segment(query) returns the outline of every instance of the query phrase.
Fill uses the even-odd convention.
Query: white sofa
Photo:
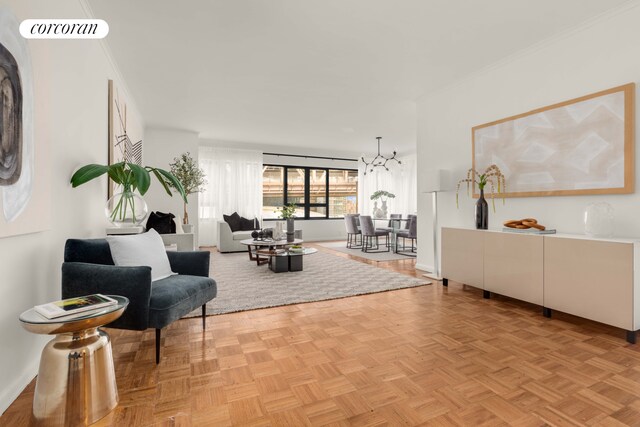
[[[240,243],[241,240],[249,239],[253,230],[232,232],[229,224],[224,221],[217,221],[217,247],[220,252],[234,252],[247,251],[247,246]]]

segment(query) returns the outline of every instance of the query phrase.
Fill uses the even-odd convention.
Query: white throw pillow
[[[106,239],[109,244],[113,260],[116,266],[147,266],[151,267],[152,282],[177,274],[172,272],[169,261],[162,238],[154,228],[145,233],[133,235],[117,236],[107,236]]]

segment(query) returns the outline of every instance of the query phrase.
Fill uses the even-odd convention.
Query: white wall
[[[107,224],[103,210],[107,197],[105,180],[95,181],[73,190],[68,182],[75,169],[87,163],[107,163],[107,79],[113,79],[124,87],[99,40],[34,40],[29,42],[34,75],[35,137],[36,144],[49,144],[50,158],[36,160],[36,165],[40,162],[51,162],[53,172],[50,177],[52,200],[52,229],[44,232],[0,239],[0,270],[3,276],[0,286],[0,402],[0,412],[4,411],[36,374],[42,347],[52,337],[34,335],[22,329],[18,320],[20,313],[36,304],[60,298],[60,270],[65,239],[72,237],[101,237]],[[88,16],[79,0],[61,0],[53,2],[46,0],[0,0],[0,6],[8,7],[21,20],[29,18],[83,18]]]
[[[637,82],[640,78],[640,56],[637,49],[640,44],[640,8],[636,3],[596,21],[538,45],[468,78],[451,87],[420,99],[418,103],[418,160],[420,164],[452,170],[455,181],[464,177],[465,170],[471,167],[471,127],[630,82]],[[583,233],[583,213],[586,206],[594,202],[606,201],[615,208],[616,235],[640,237],[640,224],[637,219],[640,208],[640,195],[627,195],[575,196],[507,199],[506,206],[496,205],[497,213],[490,212],[489,228],[500,228],[504,220],[534,217],[550,228],[569,233]],[[431,195],[421,194],[426,184],[424,170],[418,172],[419,208],[419,234],[420,248],[417,265],[425,269],[432,265]],[[438,217],[441,226],[474,226],[474,199],[460,194],[460,208],[456,209],[455,192],[440,193]],[[638,181],[640,173],[636,172],[636,188],[640,188]],[[636,116],[636,126],[640,120]]]
[[[194,132],[147,127],[145,131],[145,140],[143,144],[143,163],[146,165],[161,168],[169,171],[174,158],[187,151],[197,163],[198,159],[198,135]],[[149,211],[170,212],[177,216],[183,217],[184,206],[182,198],[175,192],[171,198],[153,175],[151,186],[145,197]],[[198,199],[199,193],[193,193],[188,198],[187,210],[189,217],[189,223],[194,225],[194,229],[197,237]]]

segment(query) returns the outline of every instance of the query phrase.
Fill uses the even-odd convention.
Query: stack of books
[[[65,320],[82,317],[109,306],[117,304],[117,300],[101,294],[90,295],[66,299],[35,306],[35,311],[47,319]]]

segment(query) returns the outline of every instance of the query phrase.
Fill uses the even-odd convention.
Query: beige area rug
[[[371,260],[380,262],[381,261],[390,261],[399,260],[416,259],[412,257],[394,253],[392,249],[388,252],[364,252],[359,249],[352,249],[346,248],[346,241],[341,241],[335,242],[318,242],[315,244],[340,252]],[[381,243],[384,241],[382,238]]]
[[[222,254],[214,250],[211,255],[211,277],[216,280],[218,288],[218,296],[207,304],[207,314],[211,315],[308,302],[333,299],[432,284],[427,278],[415,278],[402,274],[379,268],[329,253],[321,252],[304,256],[304,271],[297,272],[274,273],[265,265],[257,266],[255,261],[250,261],[246,252]],[[186,317],[201,316],[200,308]]]

